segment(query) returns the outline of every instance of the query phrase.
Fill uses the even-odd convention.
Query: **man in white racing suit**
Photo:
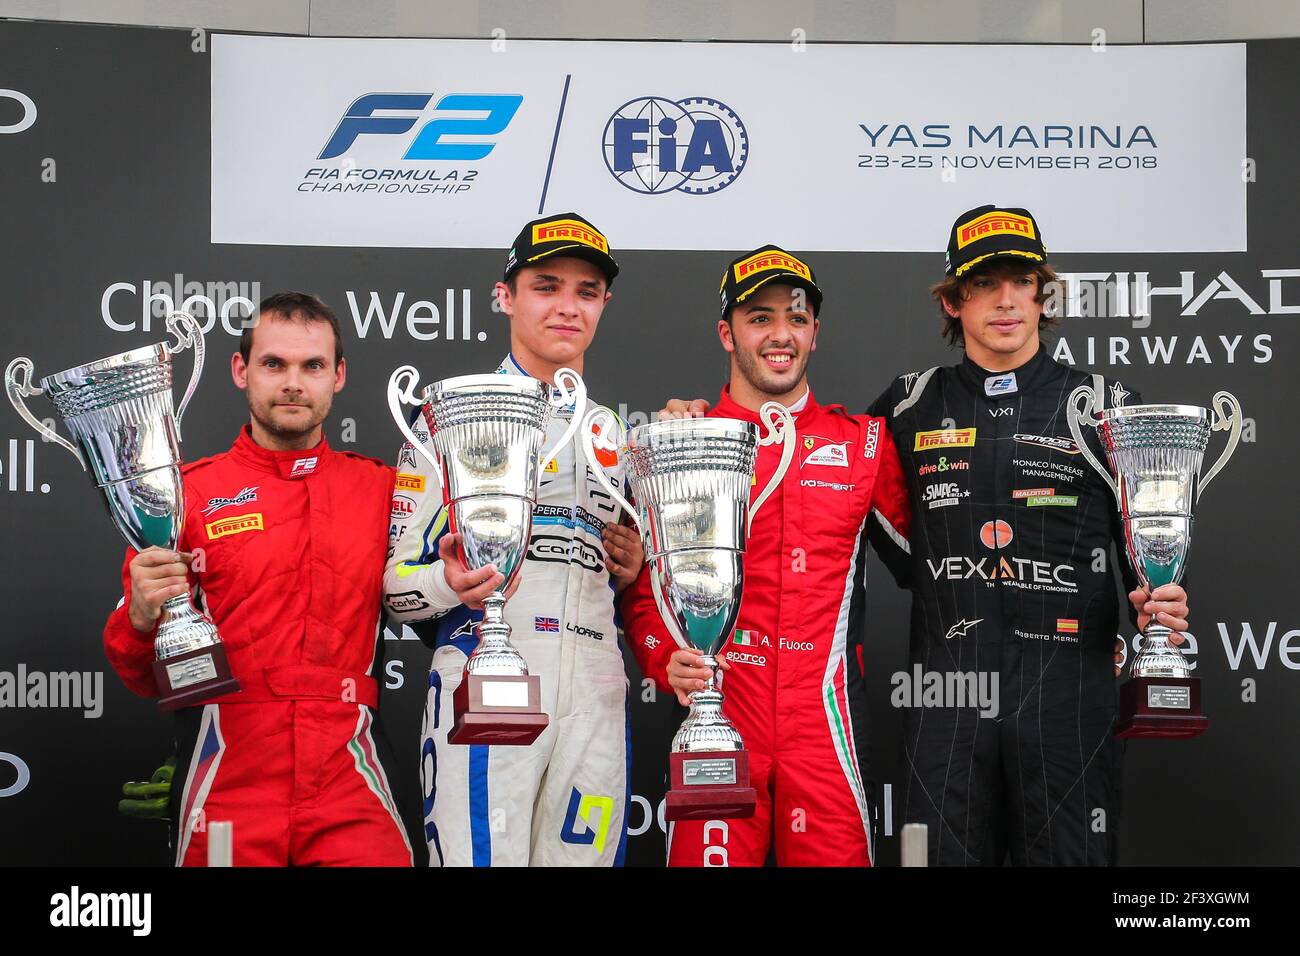
[[[615,616],[615,596],[634,580],[643,560],[638,537],[620,524],[618,507],[596,482],[575,439],[543,473],[528,551],[505,609],[512,642],[541,681],[541,702],[550,722],[542,734],[528,746],[454,745],[446,740],[453,721],[452,698],[477,639],[473,626],[482,618],[481,603],[504,580],[493,566],[469,572],[459,560],[444,508],[440,475],[407,443],[400,451],[389,556],[384,579],[385,604],[393,621],[412,624],[423,641],[434,648],[426,700],[422,763],[425,829],[431,865],[621,865],[626,843],[628,742],[627,685]],[[511,351],[497,372],[530,376],[554,384],[554,373],[566,365],[579,373],[618,269],[602,233],[584,218],[568,213],[529,222],[516,240],[495,293],[511,324]],[[624,484],[623,464],[612,447],[598,450],[601,466],[617,487]],[[544,447],[552,447],[572,419],[572,405],[551,419]],[[416,438],[428,440],[422,414],[412,424]]]

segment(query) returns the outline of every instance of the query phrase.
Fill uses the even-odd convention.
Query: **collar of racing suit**
[[[992,372],[983,368],[966,356],[957,367],[959,377],[967,386],[980,395],[985,395],[985,380],[995,376],[1015,375],[1016,389],[998,397],[1005,398],[1031,391],[1049,379],[1059,367],[1049,356],[1046,348],[1042,344],[1032,358],[1019,367],[1003,372]]]
[[[497,374],[512,374],[535,378],[522,365],[510,351],[496,370]],[[553,399],[559,398],[562,394],[561,390],[552,383],[551,388],[551,395]],[[559,410],[565,413],[571,413],[573,409],[573,403],[571,402]]]
[[[323,435],[321,441],[311,449],[280,451],[265,448],[257,444],[252,437],[250,425],[244,424],[231,450],[231,456],[243,464],[269,474],[276,474],[285,479],[299,479],[318,473],[326,467],[330,459],[328,442]]]
[[[718,402],[710,414],[714,416],[736,418],[761,425],[759,414],[741,405],[732,399],[728,385],[724,385]],[[787,408],[796,420],[801,414],[809,412],[819,407],[809,386],[803,396]]]

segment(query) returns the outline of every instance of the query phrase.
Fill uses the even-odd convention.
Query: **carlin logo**
[[[603,854],[615,810],[614,798],[607,796],[585,795],[573,787],[560,835],[562,841],[571,845],[592,845],[597,855]],[[577,829],[579,821],[583,824],[581,832]],[[598,816],[593,822],[593,813]]]
[[[411,612],[427,609],[431,606],[424,598],[421,592],[413,590],[406,592],[400,592],[388,595],[385,602],[394,613]]]
[[[210,515],[223,508],[233,505],[243,505],[257,500],[257,486],[244,488],[233,497],[229,498],[216,497],[209,499],[207,506],[202,512],[205,517]]]
[[[36,121],[38,113],[36,105],[30,97],[18,91],[9,89],[0,89],[0,100],[7,99],[16,101],[22,109],[21,115],[16,122],[5,124],[0,124],[0,134],[14,134],[21,133],[32,127]],[[0,109],[0,117],[11,115],[9,109]]]
[[[264,530],[263,513],[253,513],[245,515],[230,517],[206,524],[205,529],[209,540],[216,540],[222,537],[255,530],[259,531]]]
[[[622,104],[607,123],[603,136],[604,159],[610,172],[619,183],[632,191],[654,195],[678,191],[695,196],[718,192],[736,180],[748,159],[748,135],[738,115],[722,102],[704,97],[690,97],[677,101],[651,95]]]
[[[839,467],[848,467],[848,442],[834,444],[825,444],[804,457],[800,466],[802,468],[808,465],[815,465]],[[805,438],[805,448],[809,448],[808,443],[813,437]],[[817,439],[823,441],[827,439]]]
[[[413,499],[405,495],[398,494],[393,496],[391,506],[391,518],[398,521],[407,519],[412,516],[415,510],[415,503]]]
[[[946,429],[916,432],[914,451],[924,451],[963,447],[973,447],[975,443],[977,428],[967,428],[965,429]]]

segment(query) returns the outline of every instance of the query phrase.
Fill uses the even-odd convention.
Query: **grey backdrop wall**
[[[390,460],[400,440],[387,417],[383,391],[390,369],[410,361],[429,379],[493,366],[509,346],[505,318],[491,309],[489,291],[520,222],[500,223],[500,249],[451,251],[228,246],[209,242],[209,63],[187,31],[0,22],[0,137],[0,277],[5,313],[0,323],[0,358],[26,353],[43,374],[165,337],[147,296],[192,283],[219,301],[289,288],[315,290],[335,306],[343,322],[351,375],[328,426],[331,443]],[[1300,827],[1286,797],[1300,781],[1287,731],[1297,723],[1300,622],[1289,599],[1292,543],[1300,530],[1293,494],[1298,457],[1290,411],[1299,394],[1294,323],[1300,311],[1300,249],[1295,241],[1300,137],[1293,120],[1300,69],[1300,40],[1248,43],[1248,151],[1257,176],[1249,188],[1249,250],[1243,254],[1063,255],[1057,265],[1067,272],[1148,274],[1157,294],[1150,322],[1121,317],[1066,318],[1059,332],[1074,361],[1130,383],[1149,399],[1206,403],[1219,387],[1236,392],[1250,420],[1244,445],[1204,502],[1193,552],[1193,646],[1213,729],[1195,742],[1131,744],[1126,763],[1120,858],[1125,864],[1294,863],[1300,860]],[[116,815],[120,783],[146,776],[171,750],[169,722],[117,684],[98,645],[103,620],[120,596],[121,544],[72,458],[36,439],[14,414],[0,410],[0,494],[3,498],[1,673],[85,672],[91,700],[63,707],[19,707],[26,699],[0,698],[0,863],[161,864],[167,859],[163,828]],[[659,407],[666,396],[714,396],[726,372],[714,331],[717,280],[725,253],[622,252],[623,270],[587,365],[592,394],[636,417]],[[818,397],[861,410],[895,374],[959,360],[943,346],[926,287],[940,275],[948,222],[936,222],[934,254],[810,254],[829,297],[812,374]],[[874,561],[868,569],[876,609],[866,657],[886,863],[897,859],[899,716],[889,705],[889,675],[905,666],[907,601]],[[659,802],[674,717],[667,701],[651,700],[629,658],[633,682],[634,770],[629,863],[660,862],[664,835],[650,812]],[[388,733],[403,764],[393,771],[413,834],[418,833],[417,741],[427,649],[394,633],[389,641],[383,707]],[[195,459],[227,448],[246,411],[224,368],[236,339],[218,325],[209,336],[210,365],[186,421],[186,458]],[[417,342],[401,320],[387,328],[370,309],[452,297],[471,335]],[[22,130],[30,101],[37,120]]]

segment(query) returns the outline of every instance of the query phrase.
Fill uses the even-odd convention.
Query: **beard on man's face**
[[[760,355],[738,348],[735,354],[742,375],[751,386],[765,394],[777,396],[787,393],[802,379],[808,360],[807,353],[795,355],[791,363],[791,374],[779,374],[771,370]]]
[[[264,410],[250,402],[250,413],[256,422],[268,433],[280,439],[289,440],[297,439],[308,434],[323,422],[328,415],[332,403],[327,400],[323,409],[313,405],[307,405],[308,414],[297,421],[276,420],[273,416],[275,406],[282,403],[271,403]],[[305,404],[304,398],[293,404]]]

